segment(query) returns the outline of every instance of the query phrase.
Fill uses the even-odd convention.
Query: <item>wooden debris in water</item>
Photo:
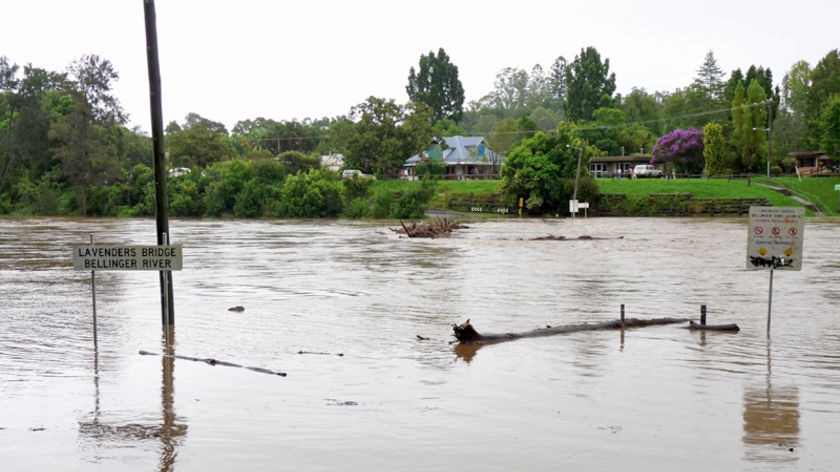
[[[600,237],[594,237],[590,235],[582,235],[577,237],[573,239],[569,239],[564,236],[560,235],[554,235],[548,234],[550,235],[535,237],[531,239],[536,241],[540,240],[561,241],[586,240],[591,240],[614,239],[623,239],[623,236],[619,236],[614,238]]]
[[[141,355],[154,355],[166,358],[179,359],[205,363],[212,366],[225,366],[243,368],[257,372],[285,377],[288,374],[259,367],[251,367],[211,358],[200,358],[169,354],[159,354],[142,350],[138,352]]]
[[[446,237],[450,236],[453,231],[459,229],[466,229],[469,227],[456,222],[450,222],[445,219],[440,220],[431,220],[418,223],[413,221],[410,226],[401,221],[401,228],[389,228],[395,232],[406,235],[410,238],[433,238]]]
[[[703,324],[692,321],[691,320],[688,329],[693,330],[716,331],[735,332],[739,332],[740,330],[739,326],[735,323],[725,324],[711,325]]]
[[[453,325],[454,335],[459,343],[494,343],[530,337],[538,337],[585,331],[593,331],[641,327],[648,326],[672,324],[685,322],[690,320],[683,318],[662,318],[646,319],[628,318],[623,320],[617,320],[595,323],[587,323],[559,326],[550,326],[529,331],[514,333],[488,334],[479,334],[471,324],[469,319],[460,325]]]

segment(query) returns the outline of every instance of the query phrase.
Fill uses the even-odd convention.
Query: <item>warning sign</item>
[[[746,267],[750,270],[768,269],[801,270],[804,222],[804,207],[772,207],[754,206],[750,207]]]

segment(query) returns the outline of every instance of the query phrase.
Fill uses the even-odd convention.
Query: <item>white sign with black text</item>
[[[746,267],[750,270],[770,269],[793,270],[797,271],[801,269],[804,235],[804,207],[786,207],[754,206],[750,207]]]
[[[79,270],[99,271],[108,270],[139,270],[170,271],[182,269],[182,245],[150,246],[124,246],[102,245],[85,245],[83,246],[74,246],[73,253],[74,269]]]

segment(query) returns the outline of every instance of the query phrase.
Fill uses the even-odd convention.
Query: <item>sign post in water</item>
[[[99,271],[106,270],[140,270],[169,271],[182,269],[182,261],[181,246],[177,245],[165,246],[136,246],[89,245],[85,246],[75,246],[73,251],[74,269]]]
[[[804,235],[804,207],[774,207],[754,206],[750,208],[749,219],[746,268],[750,270],[770,270],[767,327],[767,334],[769,337],[772,305],[773,277],[774,270],[801,270]]]
[[[94,346],[97,347],[96,298],[95,271],[132,271],[136,270],[157,271],[163,274],[169,274],[173,271],[182,269],[182,245],[132,246],[108,245],[95,245],[91,234],[90,245],[73,246],[73,264],[75,270],[91,271],[91,281],[93,305],[93,316]],[[168,316],[164,316],[164,321],[168,320]]]

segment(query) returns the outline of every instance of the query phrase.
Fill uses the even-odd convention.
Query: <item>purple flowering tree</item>
[[[651,162],[653,164],[671,163],[677,172],[688,174],[701,174],[705,166],[703,151],[703,132],[693,128],[683,130],[679,128],[670,133],[660,137],[653,148]]]

